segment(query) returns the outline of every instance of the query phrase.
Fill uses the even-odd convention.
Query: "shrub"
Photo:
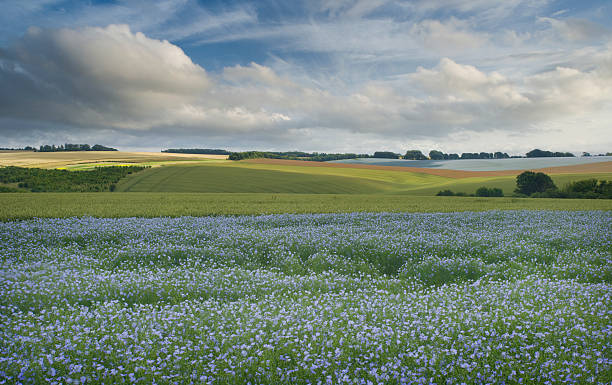
[[[483,186],[477,189],[475,195],[479,197],[503,197],[503,192],[501,189],[497,188],[488,188]]]
[[[534,193],[538,192],[542,193],[548,190],[556,190],[557,188],[552,180],[548,175],[541,172],[536,173],[531,171],[525,171],[516,177],[516,181],[517,187],[515,191],[516,193],[523,194],[530,196]]]
[[[447,189],[446,190],[442,190],[437,193],[436,196],[453,196],[455,195],[451,190]]]
[[[597,198],[601,198],[612,199],[612,181],[603,180],[599,181],[595,179],[588,179],[570,183],[564,187],[563,192],[568,198],[588,198],[592,199]]]
[[[0,184],[0,193],[16,192],[20,192],[21,190],[14,188],[6,186],[1,186]]]

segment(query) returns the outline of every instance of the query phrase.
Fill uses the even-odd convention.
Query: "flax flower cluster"
[[[241,217],[96,219],[92,218],[46,219],[0,223],[0,383],[53,384],[137,383],[142,384],[431,384],[575,384],[612,382],[611,354],[612,348],[612,214],[606,212],[495,211],[483,213],[421,214],[335,214]]]

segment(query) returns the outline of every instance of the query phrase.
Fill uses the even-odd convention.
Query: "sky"
[[[559,151],[603,153],[612,151],[612,2],[581,0],[322,0],[198,1],[194,0],[124,1],[0,0],[0,147],[71,143],[97,143],[125,150],[157,151],[167,148],[218,148],[234,150],[287,150],[372,153],[376,151],[437,150],[448,152],[502,151],[519,155],[535,148]]]

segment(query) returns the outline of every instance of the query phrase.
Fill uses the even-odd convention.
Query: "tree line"
[[[62,145],[41,145],[37,148],[30,146],[26,146],[22,148],[8,148],[0,147],[0,150],[15,151],[23,151],[46,152],[59,152],[82,151],[118,151],[117,149],[110,147],[105,146],[98,144],[94,144],[92,147],[88,144],[76,144],[66,143]]]
[[[568,152],[555,152],[542,150],[538,149],[534,149],[534,150],[527,152],[526,155],[527,158],[531,158],[552,157],[574,157],[576,156],[572,153]]]
[[[505,159],[510,157],[507,153],[499,152],[492,152],[494,153],[487,152],[471,153],[467,152],[460,155],[456,153],[447,154],[437,150],[431,150],[428,157],[419,150],[408,150],[404,156],[404,159],[413,160],[449,160],[472,159]]]
[[[0,186],[0,192],[12,192],[25,190],[32,192],[91,192],[114,191],[119,180],[132,173],[141,171],[151,166],[120,166],[98,167],[90,171],[73,171],[53,169],[27,168],[12,166],[0,167],[0,183],[16,185],[19,189],[9,186]]]
[[[108,147],[98,144],[91,146],[88,144],[77,144],[65,143],[67,144],[57,146],[53,145],[41,145],[37,151],[40,152],[61,152],[84,151],[119,151],[114,148]]]
[[[204,154],[229,155],[229,160],[238,160],[260,158],[285,159],[293,160],[322,161],[363,158],[399,159],[414,160],[453,160],[476,159],[495,159],[553,157],[574,157],[574,154],[567,152],[557,152],[535,149],[526,153],[525,156],[510,156],[508,153],[499,151],[493,152],[464,152],[460,154],[456,153],[447,153],[437,150],[430,150],[427,156],[420,150],[408,150],[404,155],[390,151],[376,151],[371,155],[367,154],[345,153],[327,153],[292,151],[277,152],[271,151],[251,151],[233,152],[228,150],[218,149],[193,148],[189,149],[171,149],[163,150],[161,152],[170,153]],[[610,152],[605,155],[612,155]]]
[[[219,149],[210,149],[192,148],[190,149],[168,149],[160,151],[163,153],[174,153],[193,154],[197,154],[218,155],[230,155],[231,153],[230,151]]]
[[[272,152],[250,151],[246,151],[244,152],[232,152],[229,156],[229,160],[240,160],[261,158],[280,159],[294,160],[317,161],[319,162],[345,159],[366,158],[372,157],[367,154],[341,153],[330,154],[324,153],[308,153],[296,151],[292,152]]]

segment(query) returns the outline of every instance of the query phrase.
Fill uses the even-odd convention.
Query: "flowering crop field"
[[[38,219],[0,223],[0,383],[262,384],[307,383],[344,384],[499,384],[612,383],[612,213],[608,211],[490,211],[435,214],[393,213],[320,214],[219,217],[143,218],[100,219],[96,218]]]

